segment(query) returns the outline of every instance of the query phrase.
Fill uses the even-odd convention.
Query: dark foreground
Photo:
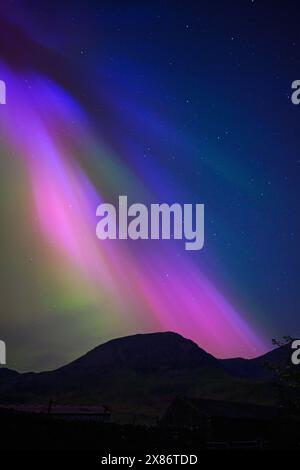
[[[192,428],[165,428],[158,425],[152,427],[83,421],[66,421],[45,415],[37,415],[24,413],[2,412],[0,415],[2,434],[0,450],[52,451],[93,451],[103,455],[109,452],[122,453],[140,453],[159,452],[163,453],[198,452],[211,449],[218,450],[300,450],[300,429],[298,423],[286,422],[278,422],[274,425],[271,435],[263,436],[256,440],[234,440],[226,439],[226,432],[216,441],[211,440],[211,436],[204,435],[202,431],[196,427]]]

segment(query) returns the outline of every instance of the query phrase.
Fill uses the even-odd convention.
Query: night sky
[[[115,1],[42,1],[2,2],[0,6],[0,79],[5,80],[7,88],[7,104],[0,107],[0,199],[1,307],[0,336],[7,344],[8,366],[20,370],[38,370],[56,367],[71,360],[107,339],[134,333],[172,330],[192,339],[209,352],[219,357],[254,357],[272,348],[271,339],[285,335],[300,336],[299,300],[300,107],[291,103],[291,83],[300,77],[300,32],[296,2],[258,1]],[[121,194],[127,194],[130,203],[205,203],[205,247],[202,251],[186,252],[182,241],[101,241],[96,238],[96,206],[102,202],[116,203]]]

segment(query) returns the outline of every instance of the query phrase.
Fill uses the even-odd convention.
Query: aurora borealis
[[[297,333],[299,326],[296,282],[299,253],[297,247],[299,200],[299,112],[289,101],[289,85],[299,70],[299,58],[282,54],[287,38],[275,37],[272,44],[263,34],[265,25],[258,19],[260,7],[251,1],[240,11],[229,2],[225,14],[220,4],[215,16],[212,7],[177,6],[172,10],[164,3],[111,2],[71,5],[68,1],[54,7],[51,3],[28,1],[1,8],[0,59],[0,79],[6,80],[7,104],[0,107],[1,194],[1,229],[2,289],[1,339],[7,342],[8,367],[24,370],[38,370],[56,367],[78,356],[107,339],[134,333],[171,330],[191,339],[217,357],[255,357],[271,348],[271,337]],[[115,203],[123,193],[131,203],[205,203],[205,248],[198,252],[186,252],[178,240],[98,240],[95,233],[97,206],[102,202]],[[277,27],[280,17],[280,10],[269,25],[271,31]],[[289,46],[293,51],[292,38],[292,29],[289,33]]]

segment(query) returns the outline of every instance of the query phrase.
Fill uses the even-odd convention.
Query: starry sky
[[[172,330],[192,339],[216,357],[255,357],[272,348],[271,338],[285,335],[300,336],[299,295],[299,247],[300,107],[291,104],[291,82],[300,78],[300,34],[294,2],[264,1],[118,1],[26,1],[0,3],[0,78],[7,83],[7,104],[0,107],[0,201],[1,305],[0,338],[6,341],[9,367],[28,371],[54,368],[75,358],[108,339],[130,334]],[[202,251],[186,252],[181,241],[110,240],[101,241],[96,238],[96,208],[100,202],[116,203],[120,194],[127,194],[130,203],[205,203],[205,247]]]

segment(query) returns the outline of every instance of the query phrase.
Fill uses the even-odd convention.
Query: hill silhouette
[[[276,399],[271,383],[274,379],[271,372],[264,366],[264,361],[272,362],[287,359],[289,352],[287,348],[279,348],[262,357],[250,360],[240,359],[220,360],[207,353],[192,341],[172,332],[141,334],[112,340],[93,349],[83,356],[64,366],[53,371],[21,374],[5,368],[0,369],[0,404],[16,404],[21,403],[46,404],[50,397],[60,403],[76,403],[105,404],[118,411],[150,414],[155,414],[160,411],[175,397],[179,395],[199,398],[220,399],[258,403],[274,403]]]

